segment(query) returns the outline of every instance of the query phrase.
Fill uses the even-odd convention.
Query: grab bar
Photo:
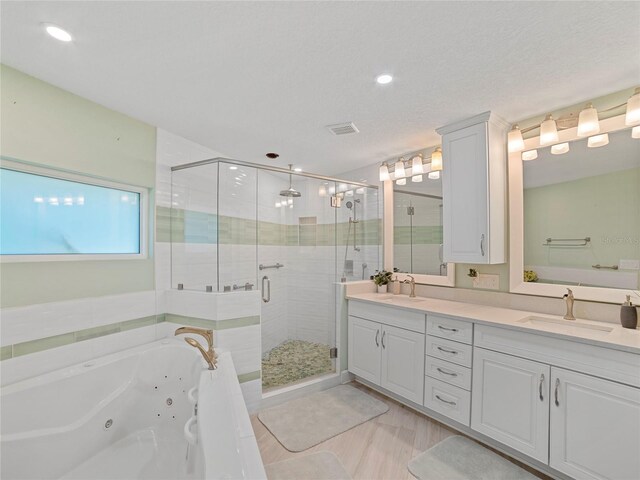
[[[554,239],[549,237],[550,238],[546,238],[546,243],[543,244],[543,246],[558,246],[562,247],[579,246],[584,246],[588,245],[591,241],[591,237],[580,238],[562,239],[558,238]],[[554,245],[554,242],[583,242],[581,243],[570,243],[572,244],[564,243],[559,243]]]
[[[279,263],[274,264],[276,265],[266,265],[260,264],[259,266],[259,270],[272,269],[272,268],[279,269],[284,267],[284,265]]]
[[[596,265],[592,265],[592,268],[599,269],[605,269],[618,270],[619,268],[619,266],[617,265],[613,265],[609,266],[597,264]]]
[[[262,281],[262,299],[264,303],[268,303],[270,300],[271,295],[270,292],[270,280],[267,276],[263,276]],[[265,291],[267,295],[265,298]],[[266,283],[266,290],[265,287],[265,281]]]

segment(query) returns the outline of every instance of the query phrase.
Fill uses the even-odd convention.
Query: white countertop
[[[640,354],[640,330],[627,329],[617,324],[578,319],[574,321],[565,320],[560,316],[556,316],[532,312],[424,297],[418,297],[414,300],[409,299],[407,295],[398,295],[371,293],[347,295],[347,299],[375,303],[382,306],[399,308],[419,312],[437,314],[471,320],[476,323],[513,329],[558,338],[563,338],[584,343]],[[525,323],[528,317],[551,320],[547,325],[543,322]],[[592,326],[593,329],[581,328],[580,325]]]

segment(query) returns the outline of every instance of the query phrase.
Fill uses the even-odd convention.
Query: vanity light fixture
[[[563,154],[568,152],[570,148],[569,143],[565,142],[565,143],[558,144],[551,146],[551,153],[555,155],[558,155]]]
[[[633,95],[628,99],[627,103],[625,119],[625,124],[629,126],[639,124],[640,122],[640,87],[637,87],[635,90]]]
[[[419,183],[423,181],[423,175],[421,174],[419,175],[415,175],[411,177],[411,181],[414,183]]]
[[[600,129],[597,110],[593,106],[591,103],[588,103],[582,111],[580,112],[577,130],[577,135],[580,137],[584,137],[592,135],[599,133]]]
[[[442,171],[443,167],[442,158],[442,152],[441,147],[437,147],[434,151],[431,156],[431,166],[430,170],[433,172],[438,171]]]
[[[607,133],[596,135],[588,138],[588,147],[590,148],[594,148],[604,146],[608,144],[609,142],[609,137]]]
[[[553,118],[551,114],[548,114],[545,119],[540,126],[540,146],[544,146],[551,145],[557,143],[559,139],[558,134],[556,122]]]
[[[518,152],[524,150],[524,143],[521,131],[518,124],[514,124],[512,128],[508,134],[508,149],[509,153],[513,153]]]
[[[406,178],[404,177],[396,180],[396,184],[401,186],[406,185]]]
[[[522,160],[524,161],[528,161],[535,160],[538,156],[537,150],[533,148],[533,150],[524,151],[522,154]]]
[[[440,171],[432,171],[428,173],[428,178],[432,180],[436,180],[440,178]]]
[[[70,33],[58,26],[53,24],[45,23],[43,25],[47,33],[52,37],[60,41],[65,42],[70,42],[74,39]]]
[[[400,158],[395,164],[394,169],[394,175],[396,179],[401,179],[407,176],[406,175],[404,164],[404,158]]]
[[[321,185],[319,188],[319,192],[318,192],[320,197],[326,197],[327,195],[327,190],[326,185]]]
[[[640,139],[640,126],[634,126],[632,130],[632,138],[636,139]]]
[[[379,171],[379,180],[382,182],[390,180],[390,175],[388,165],[386,162],[380,166]]]
[[[423,165],[423,161],[421,156],[419,155],[415,155],[411,160],[411,174],[414,175],[419,175],[423,173],[424,172]]]

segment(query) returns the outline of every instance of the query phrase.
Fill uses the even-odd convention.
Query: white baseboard
[[[355,380],[356,379],[355,375],[351,373],[347,370],[345,370],[341,372],[340,379],[340,383],[343,384],[349,383]]]
[[[341,374],[334,373],[323,377],[287,387],[263,394],[260,409],[272,407],[293,399],[308,395],[312,393],[320,392],[341,384]]]

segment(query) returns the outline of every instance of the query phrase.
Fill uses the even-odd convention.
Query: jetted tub
[[[0,438],[2,457],[0,476],[7,479],[210,479],[267,479],[230,354],[219,352],[218,370],[210,371],[197,350],[189,346],[179,337],[155,342],[6,386],[1,391],[1,427]]]

